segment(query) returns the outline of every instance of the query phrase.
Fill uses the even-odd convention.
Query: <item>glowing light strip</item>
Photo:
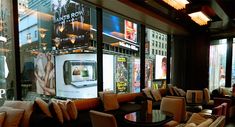
[[[208,15],[207,17],[203,12],[199,11],[197,12],[193,12],[195,13],[188,14],[191,18],[193,21],[202,26],[203,25],[207,25],[208,21],[212,20],[209,18],[208,19]]]
[[[186,4],[188,4],[190,3],[186,0],[163,0],[163,1],[171,6],[176,9],[179,10],[186,8]]]

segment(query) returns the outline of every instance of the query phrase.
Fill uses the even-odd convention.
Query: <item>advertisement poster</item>
[[[167,67],[167,57],[166,56],[156,55],[155,68],[155,79],[166,79]]]
[[[125,93],[127,92],[128,78],[127,60],[127,58],[125,57],[117,57],[116,68],[116,93]]]
[[[90,22],[90,8],[83,4],[84,3],[79,3],[75,1],[71,0],[52,0],[52,11],[54,14],[54,38],[55,46],[60,49],[63,48],[87,46],[89,45],[90,31],[91,27]]]
[[[96,55],[94,54],[69,54],[65,55],[55,56],[56,64],[56,96],[62,97],[73,98],[88,98],[97,97],[97,78],[96,74],[97,70]]]
[[[107,54],[103,54],[103,62],[104,60],[103,65],[103,91],[114,91],[115,89],[114,80],[115,76],[114,78],[115,73],[114,66],[117,66],[115,65],[114,65],[115,59],[114,55]]]
[[[137,43],[137,24],[127,20],[124,20],[125,24],[125,39],[135,43]]]
[[[134,59],[133,67],[133,71],[132,86],[132,92],[140,92],[140,59]]]
[[[146,59],[145,62],[145,87],[151,87],[153,78],[153,61],[149,59]]]
[[[54,58],[52,54],[48,53],[39,53],[34,60],[34,65],[35,71],[34,71],[36,86],[36,92],[39,94],[51,95],[55,95],[55,75],[54,68]]]

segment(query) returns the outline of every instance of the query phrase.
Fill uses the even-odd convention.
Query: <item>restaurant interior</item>
[[[235,20],[235,0],[230,0],[0,0],[0,127],[137,127],[235,127]]]

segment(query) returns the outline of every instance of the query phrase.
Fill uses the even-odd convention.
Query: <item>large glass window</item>
[[[139,35],[138,31],[140,31],[139,24],[130,20],[124,18],[116,15],[109,12],[103,11],[103,42],[104,46],[103,55],[103,80],[104,82],[103,87],[104,91],[111,90],[116,91],[114,92],[119,93],[140,92],[140,64],[139,49],[140,51]]]
[[[227,43],[227,39],[222,39],[220,40],[216,40],[212,42],[211,41],[210,52],[210,58],[209,63],[210,61],[209,74],[209,87],[210,91],[211,91],[220,87],[225,87],[226,62]]]
[[[97,96],[97,71],[96,67],[97,63],[96,58],[96,17],[96,10],[82,1],[48,0],[41,0],[39,1],[30,1],[24,4],[26,8],[23,10],[19,10],[19,27],[20,49],[21,68],[22,80],[21,82],[23,98],[21,99],[29,100],[33,99],[37,96],[47,95],[44,97],[49,97],[54,96],[70,98],[88,98]],[[25,0],[19,0],[20,2]]]
[[[14,30],[13,19],[13,15],[12,0],[0,0],[0,73],[0,105],[2,105],[5,99],[10,100],[15,99],[16,82],[15,78],[15,58],[14,53],[15,55],[14,44],[14,37],[13,32],[14,34],[13,28]]]
[[[233,50],[232,55],[232,74],[231,77],[232,75],[231,80],[231,87],[232,87],[234,83],[235,85],[235,38],[233,38],[233,48],[232,52]]]
[[[167,35],[164,34],[154,30],[147,28],[146,29],[146,41],[145,46],[146,44],[145,55],[145,75],[146,73],[145,80],[145,87],[153,87],[151,88],[165,87],[166,80],[167,64],[167,59],[165,51],[166,53],[167,51],[167,46],[163,46],[166,45],[167,45],[167,40],[161,38],[167,38]],[[151,36],[150,35],[154,33],[156,33],[156,36],[159,35],[159,38],[154,38]],[[159,46],[157,45],[153,46],[152,44],[148,44],[154,42],[159,42]],[[149,41],[151,40],[154,39],[154,41],[153,42]],[[150,52],[153,51],[156,50],[156,52]]]

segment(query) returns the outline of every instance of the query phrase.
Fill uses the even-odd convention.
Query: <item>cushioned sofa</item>
[[[62,125],[60,119],[56,118],[55,113],[54,112],[56,108],[52,112],[51,107],[53,106],[51,102],[47,103],[43,102],[44,109],[39,106],[42,105],[38,103],[36,99],[33,103],[33,101],[5,101],[4,105],[0,109],[0,120],[2,111],[9,117],[6,118],[14,118],[9,116],[13,114],[19,114],[15,117],[19,119],[7,120],[6,119],[3,127],[7,125],[8,126],[13,123],[16,125],[20,125],[20,127],[76,127],[92,127],[91,121],[89,113],[90,110],[95,110],[113,114],[117,120],[118,126],[125,127],[126,124],[123,120],[123,115],[127,113],[146,109],[146,101],[144,97],[143,98],[143,93],[129,93],[127,94],[117,94],[117,101],[119,105],[118,109],[110,110],[105,110],[104,105],[100,97],[98,98],[72,100],[73,107],[72,113],[77,117],[72,120],[66,122],[64,118],[64,121]],[[213,125],[216,124],[220,125],[223,124],[224,118],[219,116],[213,123]],[[74,114],[75,110],[77,111],[77,114]],[[9,112],[7,108],[11,109]],[[56,101],[59,103],[61,101]],[[65,116],[63,113],[63,118]],[[6,120],[8,123],[6,125]],[[51,116],[49,116],[50,114],[51,112]],[[20,110],[13,110],[18,109]],[[68,117],[72,118],[71,116]],[[1,124],[1,119],[0,122]]]
[[[168,112],[173,114],[174,116],[173,120],[165,124],[164,127],[176,127],[174,126],[182,127],[186,126],[187,127],[209,127],[223,127],[225,124],[225,116],[221,115],[222,116],[208,115],[202,115],[198,113],[194,113],[186,112],[186,104],[185,99],[184,97],[168,96],[167,97],[163,97],[162,100],[160,110],[163,111]]]
[[[67,106],[68,115],[69,113],[70,120],[66,122],[64,112],[62,118],[62,123],[57,113],[59,109],[55,107],[54,102],[59,103],[57,104],[67,102],[66,100],[51,99],[48,103],[39,98],[34,101],[6,101],[0,108],[0,127],[18,126],[23,127],[92,127],[91,120],[89,114],[89,110],[95,110],[113,114],[116,117],[119,124],[122,124],[123,115],[130,112],[141,110],[145,107],[145,102],[141,93],[130,93],[126,94],[117,94],[117,102],[119,103],[119,107],[114,110],[105,110],[104,105],[100,97],[88,99],[70,100],[74,104],[74,108],[71,112],[74,118],[70,115]],[[74,109],[77,111],[77,114],[74,114]],[[78,117],[74,117],[74,115],[77,116]],[[44,105],[44,107],[41,106]]]
[[[103,102],[102,102],[101,98],[97,98],[85,99],[74,100],[74,102],[77,108],[78,112],[78,114],[79,126],[82,127],[86,126],[87,127],[92,127],[90,118],[89,113],[90,110],[94,110],[101,111],[106,113],[113,114],[117,120],[118,125],[124,127],[125,125],[125,123],[123,123],[124,114],[140,110],[144,110],[142,109],[146,108],[146,100],[144,100],[143,95],[142,93],[129,93],[127,94],[117,94],[117,100],[119,104],[119,108],[118,108],[114,110],[110,110],[106,111],[104,108]]]

